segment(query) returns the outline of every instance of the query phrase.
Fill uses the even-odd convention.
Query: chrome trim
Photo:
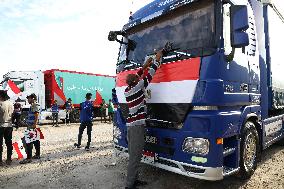
[[[223,175],[223,167],[218,167],[214,168],[212,167],[208,167],[198,166],[181,162],[180,162],[173,160],[160,157],[158,158],[175,164],[179,167],[177,168],[173,167],[156,162],[153,164],[149,163],[145,163],[147,164],[156,167],[175,173],[189,177],[200,179],[207,180],[211,181],[222,180],[224,176]],[[183,166],[193,167],[194,168],[201,169],[205,170],[204,173],[199,173],[187,172],[184,168]],[[128,154],[124,154],[127,150],[128,149],[120,146],[115,146],[123,150],[121,151],[117,150],[117,148],[115,148],[116,154],[117,156],[121,155],[125,157],[128,157]]]

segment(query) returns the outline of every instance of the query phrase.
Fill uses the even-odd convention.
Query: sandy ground
[[[11,166],[0,167],[0,188],[27,188],[31,189],[46,188],[90,188],[101,189],[124,188],[127,160],[124,158],[118,158],[118,162],[116,166],[110,166],[113,161],[112,154],[112,125],[95,122],[93,133],[93,142],[91,151],[87,152],[83,148],[79,150],[73,148],[73,144],[77,141],[78,125],[63,126],[56,128],[47,125],[41,127],[46,139],[42,141],[42,159],[33,161],[33,163],[26,165],[20,165],[18,161],[14,160]],[[142,165],[141,170],[140,178],[147,181],[150,184],[144,189],[187,189],[191,188],[195,189],[207,189],[214,188],[218,189],[229,188],[268,188],[279,189],[284,188],[284,150],[282,146],[275,145],[264,152],[262,160],[253,177],[247,181],[243,181],[235,177],[228,177],[222,181],[214,182],[203,181],[182,176],[162,170],[146,165]],[[14,132],[14,140],[17,140],[22,134],[22,129]],[[84,132],[83,141],[84,145],[86,142],[86,134]]]

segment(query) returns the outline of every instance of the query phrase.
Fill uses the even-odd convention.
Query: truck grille
[[[149,127],[163,128],[172,129],[181,129],[183,126],[183,124],[179,123],[170,122],[161,120],[149,119],[146,120],[146,125]]]

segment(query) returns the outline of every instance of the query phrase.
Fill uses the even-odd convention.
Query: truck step
[[[236,148],[225,148],[223,152],[223,157],[225,157],[232,154],[236,151]]]
[[[223,170],[223,175],[224,177],[232,175],[238,172],[239,170],[239,168],[224,167]]]

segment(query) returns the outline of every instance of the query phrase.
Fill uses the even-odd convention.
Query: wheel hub
[[[246,169],[247,170],[253,169],[252,168],[253,166],[255,161],[257,148],[256,145],[256,137],[251,133],[249,133],[246,138],[244,148],[245,146],[244,153],[244,165]]]

